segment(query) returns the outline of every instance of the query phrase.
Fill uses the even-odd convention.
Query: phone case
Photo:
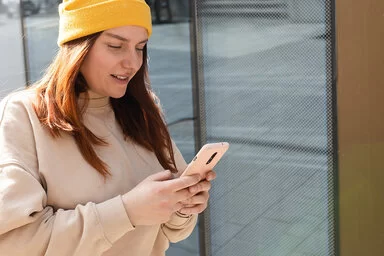
[[[205,144],[199,151],[194,158],[189,164],[181,176],[187,175],[200,174],[203,178],[205,175],[205,173],[213,169],[222,157],[229,147],[229,143],[225,142],[220,142],[218,143],[213,143]]]

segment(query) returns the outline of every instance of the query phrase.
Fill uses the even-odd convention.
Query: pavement
[[[239,255],[246,256],[264,255],[289,256],[309,255],[314,256],[333,255],[334,246],[333,235],[333,165],[330,157],[332,152],[329,104],[327,42],[321,36],[325,31],[324,24],[293,23],[286,19],[238,18],[217,17],[213,18],[202,18],[203,56],[200,60],[204,70],[205,126],[203,131],[209,142],[226,140],[231,144],[230,149],[216,169],[218,176],[211,191],[210,208],[210,226],[212,255],[229,256]],[[189,23],[180,22],[175,24],[155,25],[149,45],[150,73],[153,88],[160,98],[168,122],[173,124],[169,130],[188,162],[194,155],[194,138],[191,77]],[[36,80],[57,50],[56,42],[58,18],[54,13],[25,18],[25,24],[29,63],[29,78]],[[11,23],[0,15],[0,25],[4,35],[13,40],[12,44],[0,39],[0,78],[1,92],[22,82],[11,82],[22,73],[20,54],[20,34],[16,34],[17,22]],[[190,238],[170,247],[167,256],[198,256],[198,237],[196,229]],[[5,67],[4,59],[13,60],[12,68]],[[1,49],[8,46],[7,52]]]

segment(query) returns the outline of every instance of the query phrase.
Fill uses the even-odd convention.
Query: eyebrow
[[[130,40],[120,36],[112,33],[106,32],[105,35],[107,35],[107,36],[115,38],[125,42],[131,41]],[[146,39],[144,40],[139,42],[138,44],[147,43],[148,41],[148,39]]]

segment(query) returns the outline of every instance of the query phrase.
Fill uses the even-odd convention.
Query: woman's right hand
[[[133,226],[142,225],[152,225],[164,223],[168,221],[173,213],[181,209],[183,205],[181,202],[189,198],[194,195],[187,188],[200,182],[200,175],[187,176],[189,175],[173,179],[173,174],[167,170],[149,176],[130,191],[123,195],[122,198],[124,205],[131,222]]]

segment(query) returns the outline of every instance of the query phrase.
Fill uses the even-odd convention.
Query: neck
[[[89,90],[86,92],[80,93],[79,98],[79,103],[82,104],[84,103],[88,96],[89,101],[88,104],[87,108],[98,108],[103,107],[109,105],[109,101],[110,97],[100,95],[90,90]]]

